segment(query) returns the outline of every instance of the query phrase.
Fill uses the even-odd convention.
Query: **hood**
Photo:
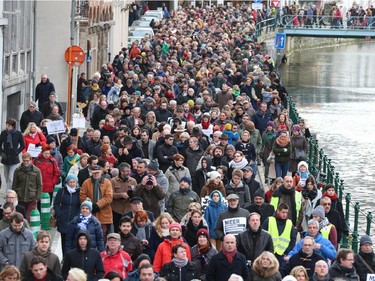
[[[90,249],[91,248],[90,233],[89,234],[88,230],[79,230],[76,236],[76,248],[79,249],[80,249],[78,241],[78,237],[82,236],[80,235],[85,235],[88,241],[87,249]]]
[[[297,166],[297,170],[299,170],[300,166],[305,166],[308,172],[308,166],[307,162],[303,161],[300,161]]]
[[[264,278],[268,278],[272,276],[278,272],[279,270],[279,266],[277,262],[276,264],[276,260],[272,261],[271,260],[271,264],[268,268],[264,268],[261,264],[261,258],[257,258],[254,262],[253,266],[253,270],[254,270],[256,274]]]
[[[204,159],[206,161],[207,165],[207,170],[209,170],[211,168],[212,164],[211,157],[207,156],[203,156],[205,157],[202,157],[201,164],[202,165]]]
[[[209,196],[210,200],[210,205],[214,205],[218,204],[217,205],[221,204],[223,200],[223,196],[221,192],[218,190],[214,190],[214,192],[213,190]],[[212,197],[214,193],[218,193],[220,197],[219,203],[215,203],[212,198]]]

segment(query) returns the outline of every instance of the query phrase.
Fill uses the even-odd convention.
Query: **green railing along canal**
[[[350,192],[346,192],[344,186],[344,180],[340,178],[339,173],[335,172],[335,168],[331,162],[332,160],[325,154],[323,149],[319,147],[318,140],[313,137],[308,139],[309,146],[308,161],[310,173],[317,177],[319,182],[323,184],[333,184],[340,200],[342,201],[345,206],[345,220],[350,229],[350,233],[349,237],[343,236],[340,246],[344,248],[352,248],[356,253],[358,252],[359,236],[358,227],[360,226],[366,225],[366,229],[365,231],[367,235],[371,235],[371,227],[374,223],[372,212],[367,212],[367,214],[361,210],[359,202],[353,202]],[[302,119],[299,115],[296,106],[291,97],[288,97],[287,100],[290,118],[293,122],[293,124],[298,124],[298,120]],[[352,218],[352,228],[349,219],[351,214],[355,214]]]

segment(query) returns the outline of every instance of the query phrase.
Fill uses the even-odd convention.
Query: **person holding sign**
[[[22,153],[28,152],[29,145],[32,144],[36,147],[40,147],[45,144],[46,144],[46,138],[39,127],[35,124],[36,123],[30,122],[24,133],[24,139],[25,147],[22,152],[24,152]]]

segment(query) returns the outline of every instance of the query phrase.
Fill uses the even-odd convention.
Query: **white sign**
[[[224,235],[231,234],[236,235],[246,230],[246,218],[244,217],[235,217],[237,218],[224,219],[223,222]]]
[[[366,281],[375,281],[375,274],[367,274],[367,277]]]
[[[262,10],[263,6],[262,3],[252,3],[252,9],[258,10]]]
[[[27,152],[30,153],[32,157],[38,157],[38,155],[42,152],[42,148],[41,146],[37,147],[35,147],[35,144],[29,144]]]
[[[46,126],[47,128],[48,134],[49,134],[65,133],[66,132],[63,120],[56,120],[58,121],[53,121],[47,122]]]
[[[73,128],[86,128],[86,119],[83,117],[73,117]]]

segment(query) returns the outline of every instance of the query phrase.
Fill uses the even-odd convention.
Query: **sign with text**
[[[84,117],[73,117],[73,128],[86,128],[86,121]]]
[[[53,134],[64,133],[66,132],[63,120],[56,120],[58,121],[53,121],[47,122],[46,126],[47,128],[48,134]]]
[[[375,274],[367,274],[367,277],[366,281],[375,281]]]
[[[246,218],[244,217],[238,217],[236,218],[224,219],[223,222],[224,235],[231,234],[236,235],[246,230]]]
[[[35,144],[29,144],[27,151],[27,152],[31,154],[32,157],[38,157],[38,156],[42,151],[42,147],[40,146],[36,147]]]

